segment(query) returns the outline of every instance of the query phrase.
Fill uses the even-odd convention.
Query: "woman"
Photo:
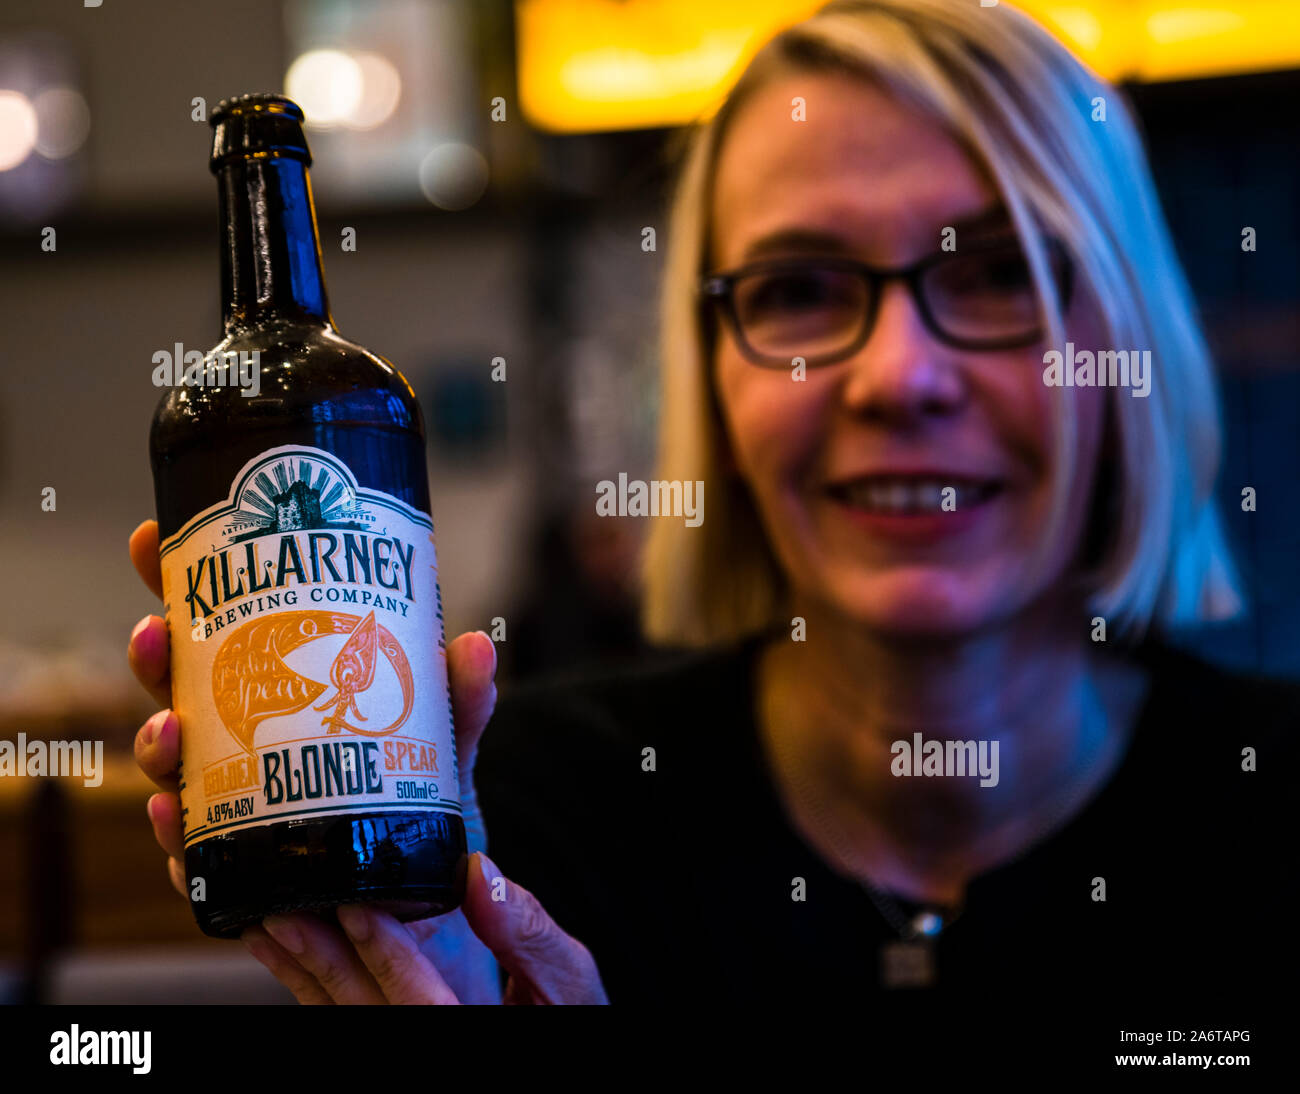
[[[696,132],[675,199],[664,299],[664,399],[659,479],[705,483],[702,527],[664,516],[653,524],[645,572],[646,631],[661,642],[709,648],[645,673],[519,691],[492,716],[491,652],[484,636],[462,636],[449,650],[466,794],[476,785],[494,856],[510,878],[508,900],[490,899],[497,868],[480,854],[463,911],[411,930],[375,913],[343,911],[339,928],[309,916],[286,917],[245,935],[253,951],[303,1002],[493,999],[495,983],[480,938],[509,975],[506,1001],[631,1001],[813,999],[834,1001],[927,986],[1078,996],[1163,986],[1224,991],[1252,983],[1222,933],[1280,892],[1281,874],[1260,840],[1279,815],[1280,752],[1300,713],[1295,688],[1234,680],[1142,636],[1238,610],[1234,578],[1211,498],[1219,451],[1212,372],[1132,124],[1121,98],[1018,12],[950,0],[834,2],[760,51],[712,120]],[[175,716],[163,715],[137,746],[141,765],[163,785],[149,812],[179,882]],[[132,664],[166,704],[166,629],[152,616],[132,635]],[[1133,366],[1098,387],[1073,362],[1123,349]],[[156,589],[156,534],[145,524],[132,539],[132,558]]]

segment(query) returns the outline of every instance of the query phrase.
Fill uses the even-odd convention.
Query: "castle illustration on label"
[[[273,459],[253,474],[236,499],[238,509],[223,530],[233,543],[279,532],[315,529],[367,530],[374,518],[364,508],[351,485],[330,468],[304,457],[286,456]]]

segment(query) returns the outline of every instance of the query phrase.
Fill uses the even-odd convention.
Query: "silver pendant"
[[[914,988],[931,986],[936,982],[937,972],[934,947],[930,941],[922,940],[888,942],[881,949],[881,985],[887,988]]]

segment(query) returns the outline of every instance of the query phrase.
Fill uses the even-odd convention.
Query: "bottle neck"
[[[243,331],[274,318],[332,327],[325,287],[314,207],[306,163],[286,155],[233,159],[217,171],[220,208],[223,323],[227,334]]]

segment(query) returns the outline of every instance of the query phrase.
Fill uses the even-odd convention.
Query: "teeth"
[[[873,479],[849,484],[844,489],[844,495],[853,506],[869,510],[891,513],[912,513],[957,511],[981,501],[991,492],[987,485],[947,483],[936,480],[902,479]],[[948,511],[943,508],[945,490],[950,487],[956,492]]]
[[[918,485],[915,491],[918,507],[928,510],[940,510],[942,501],[942,489],[935,483],[924,483]]]

